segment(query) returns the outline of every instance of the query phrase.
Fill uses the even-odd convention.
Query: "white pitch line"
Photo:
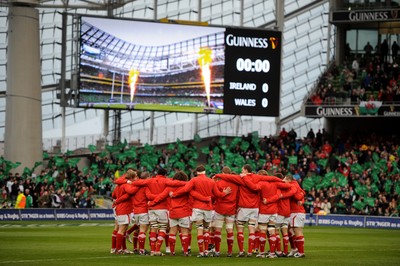
[[[28,263],[47,262],[56,261],[60,261],[83,260],[102,259],[115,259],[115,256],[106,256],[102,257],[90,257],[72,258],[54,258],[42,259],[24,260],[3,261],[0,261],[0,264],[11,264]],[[125,256],[128,257],[130,256]]]
[[[97,226],[100,224],[96,223],[83,223],[85,224],[81,224],[78,226],[87,227]]]
[[[37,227],[39,225],[37,224],[28,224],[27,227]]]
[[[105,259],[115,259],[115,256],[103,256],[99,257],[94,257],[62,258],[52,258],[42,259],[22,260],[4,261],[0,261],[0,265],[3,264],[13,264],[32,263],[58,261],[69,261],[73,260],[77,261],[82,260]],[[337,249],[327,250],[320,251],[322,250],[310,250],[305,253],[307,254],[311,253],[314,254],[316,253],[321,254],[321,256],[316,256],[323,258],[322,254],[321,253],[325,251],[338,251],[345,250],[345,248],[341,249]],[[352,252],[368,252],[368,250],[362,249],[360,250],[352,250]],[[385,249],[385,251],[400,251],[400,249],[394,249]],[[132,256],[118,256],[118,258],[132,258]]]

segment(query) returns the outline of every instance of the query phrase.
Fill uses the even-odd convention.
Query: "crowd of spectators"
[[[399,67],[400,59],[397,54],[398,50],[393,51],[391,60],[386,52],[383,52],[384,41],[380,46],[380,53],[372,53],[373,49],[369,42],[364,49],[365,53],[361,55],[347,53],[345,61],[341,65],[332,64],[322,76],[318,83],[318,86],[308,98],[307,103],[315,105],[358,104],[363,101],[380,101],[386,103],[400,102],[400,76]],[[395,41],[392,47],[399,47]]]
[[[398,202],[400,191],[400,174],[398,165],[400,151],[399,138],[395,136],[387,136],[372,134],[368,135],[355,134],[334,139],[324,130],[319,130],[315,133],[312,128],[304,138],[298,138],[294,129],[287,132],[284,128],[278,137],[265,137],[260,139],[251,135],[235,139],[229,144],[214,142],[208,153],[207,160],[210,173],[217,170],[222,165],[228,165],[240,173],[240,164],[249,163],[257,170],[263,169],[272,174],[276,172],[291,173],[307,193],[305,204],[307,211],[311,213],[376,215],[387,216],[398,216],[399,210]]]
[[[94,195],[110,196],[113,188],[112,180],[117,175],[121,174],[130,167],[154,173],[160,168],[165,168],[171,177],[176,170],[183,170],[190,176],[198,163],[205,163],[208,176],[221,172],[222,166],[229,166],[237,174],[245,163],[252,165],[254,171],[265,169],[272,175],[277,172],[293,175],[307,193],[305,203],[308,213],[354,214],[367,215],[398,216],[399,211],[400,177],[399,161],[400,151],[399,139],[396,135],[355,134],[333,138],[323,129],[315,132],[311,128],[306,136],[299,138],[294,130],[287,131],[283,128],[279,136],[260,137],[255,133],[230,139],[223,137],[213,139],[207,147],[199,148],[201,141],[198,136],[191,142],[185,144],[179,140],[165,147],[157,147],[146,144],[142,147],[130,146],[125,143],[112,146],[107,145],[105,150],[99,152],[90,147],[89,164],[80,170],[78,166],[79,159],[66,155],[54,156],[47,159],[46,165],[37,177],[29,171],[24,171],[25,174],[11,173],[9,163],[3,160],[0,176],[0,183],[2,190],[3,207],[13,207],[19,190],[33,197],[33,208],[95,208]]]
[[[95,201],[93,195],[102,193],[106,194],[106,189],[111,190],[111,181],[105,183],[103,177],[97,179],[93,182],[87,180],[93,179],[87,176],[83,176],[81,172],[79,172],[75,169],[68,169],[67,173],[55,166],[42,170],[40,174],[36,176],[35,174],[28,176],[17,173],[13,174],[9,171],[8,175],[4,175],[4,171],[1,172],[2,176],[0,182],[2,190],[2,208],[15,207],[18,194],[21,190],[27,196],[31,196],[31,201],[24,207],[29,208],[92,208],[96,207]]]

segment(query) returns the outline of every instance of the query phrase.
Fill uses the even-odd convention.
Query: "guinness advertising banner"
[[[358,105],[340,106],[325,106],[305,105],[305,116],[308,117],[364,117],[400,117],[400,105],[389,105],[383,104],[380,102],[377,101],[373,102],[362,102]]]
[[[392,9],[368,10],[348,10],[334,11],[332,12],[331,23],[357,22],[379,22],[398,21],[400,16],[400,8],[394,8]]]

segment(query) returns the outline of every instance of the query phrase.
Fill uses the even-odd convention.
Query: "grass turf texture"
[[[195,233],[192,239],[192,257],[181,257],[180,240],[177,241],[177,249],[178,253],[176,257],[156,257],[132,255],[115,255],[109,253],[110,249],[112,226],[111,222],[90,223],[74,221],[33,222],[0,222],[0,265],[86,265],[197,265],[201,264],[214,265],[227,265],[231,266],[247,264],[252,265],[263,265],[267,263],[271,265],[388,265],[399,265],[400,259],[400,230],[368,229],[329,227],[305,227],[305,243],[306,257],[301,259],[289,258],[268,259],[250,258],[226,258],[226,247],[225,234],[223,237],[221,258],[197,258],[197,246],[195,240]],[[237,244],[235,243],[234,255],[237,255]],[[128,247],[132,249],[131,244],[127,242]],[[148,240],[146,244],[148,249]]]

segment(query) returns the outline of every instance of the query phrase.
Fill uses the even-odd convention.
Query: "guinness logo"
[[[390,112],[394,112],[395,110],[395,106],[391,105],[390,108]]]
[[[390,11],[392,19],[396,19],[398,16],[398,10],[394,9],[393,9]]]

